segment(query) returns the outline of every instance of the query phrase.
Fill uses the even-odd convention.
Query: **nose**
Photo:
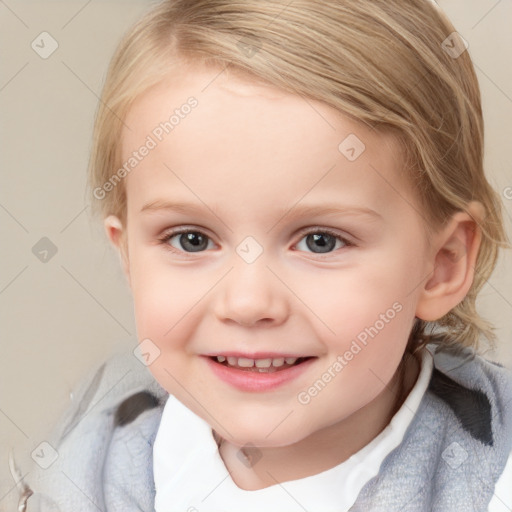
[[[266,261],[261,257],[254,262],[236,261],[233,268],[219,284],[220,289],[215,298],[215,310],[217,318],[222,322],[239,324],[243,326],[273,326],[283,324],[289,313],[289,305],[287,295],[288,289],[277,276],[275,271],[269,268]]]

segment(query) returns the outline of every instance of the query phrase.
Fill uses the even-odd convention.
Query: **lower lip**
[[[298,377],[307,370],[316,358],[313,357],[296,366],[292,366],[286,369],[271,373],[267,373],[241,370],[229,367],[214,361],[211,357],[206,357],[207,362],[214,373],[223,381],[243,391],[260,392],[271,390],[276,388]]]

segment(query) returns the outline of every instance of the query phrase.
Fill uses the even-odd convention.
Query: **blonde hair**
[[[124,222],[126,214],[125,188],[122,181],[101,199],[96,192],[123,166],[120,157],[120,136],[126,115],[133,101],[150,87],[169,76],[173,66],[193,60],[207,66],[229,67],[235,74],[323,102],[353,119],[383,132],[393,132],[404,151],[404,169],[417,191],[428,229],[439,228],[457,211],[465,211],[469,201],[480,201],[486,211],[482,219],[474,219],[482,232],[482,240],[475,267],[474,281],[466,297],[446,315],[434,322],[427,322],[417,318],[409,338],[408,351],[415,352],[428,343],[478,348],[480,336],[484,336],[494,345],[493,326],[477,313],[475,302],[478,293],[494,269],[500,246],[509,247],[503,224],[500,198],[487,181],[483,168],[484,139],[480,92],[476,75],[468,51],[457,55],[447,49],[454,46],[454,26],[431,0],[245,0],[167,0],[156,5],[125,34],[110,63],[96,118],[89,170],[89,182],[96,213],[117,215]]]

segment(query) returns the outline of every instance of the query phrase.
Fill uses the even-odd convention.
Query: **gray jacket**
[[[407,429],[402,443],[385,458],[379,473],[363,487],[350,512],[386,511],[391,512],[455,512],[464,511],[485,512],[492,497],[495,484],[503,471],[509,454],[512,450],[512,376],[509,370],[474,353],[471,349],[441,350],[429,345],[434,354],[434,368],[428,389],[423,397],[416,415]],[[51,437],[36,453],[33,467],[23,470],[23,487],[20,482],[19,510],[31,512],[67,511],[71,512],[102,511],[109,512],[154,511],[154,490],[152,448],[168,393],[155,381],[148,369],[131,353],[114,355],[95,369],[76,391],[73,403]]]

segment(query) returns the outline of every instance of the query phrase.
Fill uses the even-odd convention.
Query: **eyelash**
[[[355,244],[343,237],[338,233],[328,228],[315,227],[315,228],[305,230],[300,232],[300,238],[298,244],[306,235],[319,234],[327,234],[340,241],[344,244],[344,247],[325,253],[310,253],[315,254],[321,258],[328,256],[342,249],[350,247],[355,247]],[[160,244],[166,249],[174,253],[186,254],[191,256],[196,253],[191,253],[174,248],[167,242],[177,235],[185,233],[198,233],[204,236],[211,241],[210,237],[198,229],[190,227],[182,227],[184,228],[179,228],[166,232],[163,236],[158,239]],[[206,251],[198,251],[198,253],[204,252]]]

